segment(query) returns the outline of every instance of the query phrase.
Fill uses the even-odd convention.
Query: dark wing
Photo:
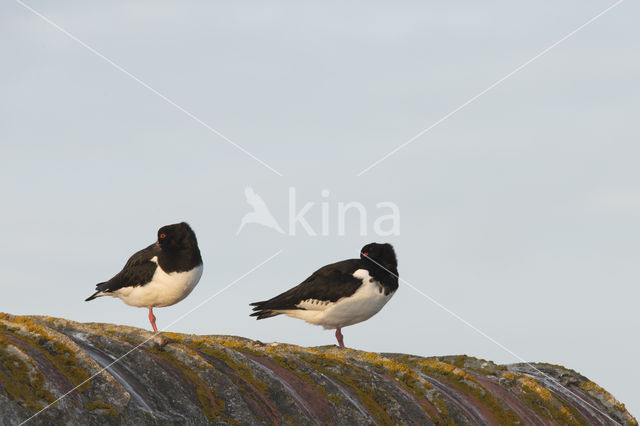
[[[312,299],[334,302],[341,298],[351,296],[362,284],[362,280],[354,277],[353,273],[364,266],[360,259],[350,259],[322,267],[297,286],[269,300],[250,304],[255,312],[250,316],[255,316],[260,319],[278,315],[274,310],[299,309],[296,305],[305,300]]]
[[[161,253],[161,248],[155,243],[137,252],[131,256],[121,271],[108,281],[100,283],[96,285],[96,292],[84,301],[94,300],[100,292],[106,293],[115,291],[123,287],[134,286],[139,286],[148,283],[152,278],[158,265],[150,260]]]

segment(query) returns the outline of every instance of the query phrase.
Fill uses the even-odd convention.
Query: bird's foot
[[[156,326],[156,318],[154,314],[153,315],[152,307],[149,307],[149,313],[148,317],[155,333],[158,333],[158,330]]]
[[[335,335],[339,345],[339,347],[344,347],[343,336],[341,332],[341,328],[339,326],[336,330],[336,331]]]

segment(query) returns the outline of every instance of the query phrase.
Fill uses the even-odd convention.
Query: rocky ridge
[[[279,343],[267,344],[233,336],[204,336],[169,333],[157,337],[145,330],[112,324],[80,323],[58,318],[0,314],[0,424],[13,425],[28,420],[28,424],[195,424],[212,423],[235,424],[393,424],[401,423],[482,425],[507,424],[547,425],[562,424],[638,425],[637,421],[611,394],[575,371],[550,364],[521,364],[501,365],[467,356],[423,357],[400,354],[381,354],[334,347],[307,348]]]

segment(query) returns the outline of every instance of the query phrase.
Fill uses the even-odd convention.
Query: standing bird
[[[255,312],[250,316],[256,316],[258,320],[282,314],[295,318],[302,319],[312,324],[319,325],[326,329],[336,329],[335,335],[340,347],[344,347],[343,337],[341,328],[367,320],[380,311],[393,295],[398,287],[397,259],[392,245],[388,244],[370,243],[362,248],[359,259],[349,259],[325,266],[316,271],[308,278],[297,286],[269,300],[250,304]]]
[[[175,304],[187,297],[200,280],[204,268],[195,233],[187,223],[182,222],[177,224],[166,225],[159,229],[157,234],[158,241],[131,256],[121,271],[109,280],[96,285],[96,292],[84,301],[89,301],[101,296],[109,295],[120,298],[126,305],[149,308],[149,318],[154,332],[158,332],[152,307],[163,307]]]

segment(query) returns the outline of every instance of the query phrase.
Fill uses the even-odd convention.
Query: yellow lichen
[[[35,324],[33,320],[23,317],[13,317],[12,322],[21,325],[17,328],[9,328],[4,323],[0,325],[0,330],[12,333],[14,337],[39,350],[54,364],[59,371],[71,381],[74,386],[78,386],[78,390],[81,391],[88,389],[90,385],[87,380],[89,376],[87,372],[79,366],[78,360],[75,355],[73,350],[60,341],[56,336],[52,336],[41,326]]]
[[[446,381],[463,392],[476,400],[488,409],[500,424],[513,424],[520,421],[516,414],[510,409],[506,408],[471,375],[461,368],[436,359],[424,359],[418,362],[418,365],[422,367],[422,372],[428,375],[432,374],[437,377]],[[461,356],[462,360],[457,360],[458,365],[464,365],[467,356]]]
[[[267,384],[255,378],[252,371],[248,367],[241,363],[234,361],[226,352],[214,348],[207,344],[205,339],[201,339],[189,343],[192,348],[205,354],[222,361],[242,378],[256,387],[261,393],[266,394],[268,390]]]
[[[579,383],[579,387],[588,393],[593,393],[602,397],[609,403],[615,407],[615,408],[624,412],[626,409],[625,405],[616,400],[611,394],[601,387],[595,383],[591,381],[583,381]]]
[[[315,349],[306,354],[301,354],[302,359],[313,366],[320,372],[351,391],[358,399],[361,404],[366,408],[368,413],[378,422],[384,424],[390,424],[394,423],[385,409],[386,396],[367,385],[369,378],[369,373],[354,365],[349,365],[342,359]]]
[[[49,391],[44,388],[45,381],[44,376],[32,361],[24,356],[19,356],[20,350],[12,345],[6,337],[0,334],[0,383],[2,388],[6,389],[6,395],[28,411],[37,411],[55,400]]]
[[[502,373],[502,377],[503,377],[511,381],[514,381],[515,379],[515,375],[513,372],[507,371]]]
[[[112,406],[106,403],[99,401],[93,401],[86,405],[87,410],[92,411],[99,411],[100,414],[105,415],[110,415],[117,419],[118,417],[118,413],[116,409]]]
[[[561,401],[560,401],[547,389],[542,386],[533,378],[524,374],[518,373],[516,376],[516,382],[521,392],[518,393],[518,397],[540,415],[549,419],[559,421],[563,424],[574,425],[589,424],[576,410],[568,410]]]
[[[196,393],[202,409],[207,418],[212,421],[217,421],[219,417],[228,422],[229,420],[221,411],[225,405],[223,400],[218,397],[214,389],[210,387],[199,377],[198,373],[170,354],[168,351],[160,350],[154,347],[146,347],[145,349],[150,352],[163,359],[167,362],[176,367],[178,375],[181,375],[183,380],[196,386]]]

